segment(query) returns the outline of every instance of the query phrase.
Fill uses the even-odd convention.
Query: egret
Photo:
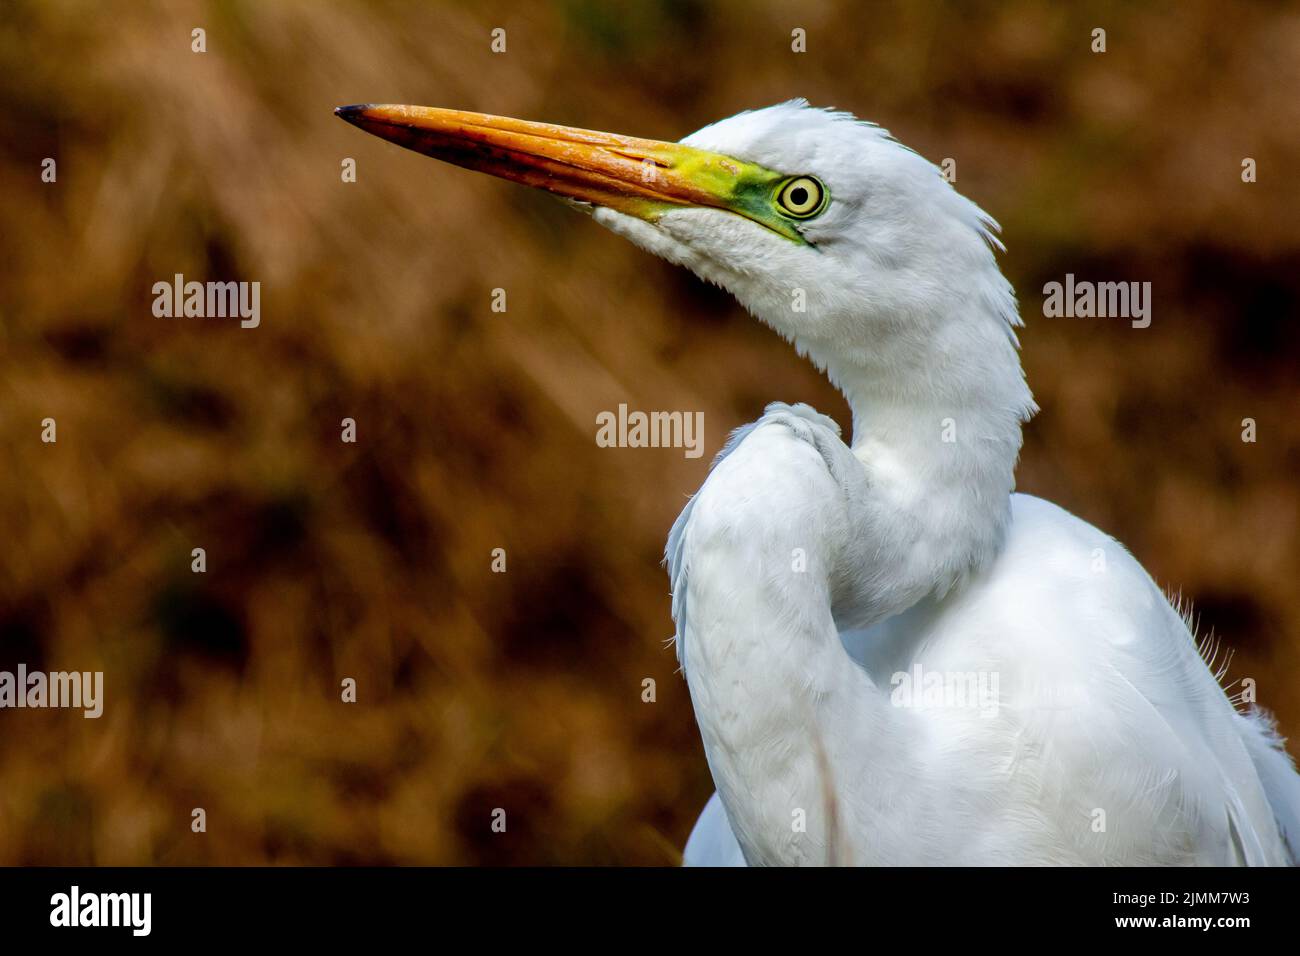
[[[721,286],[826,374],[851,407],[853,435],[846,445],[835,422],[804,405],[771,404],[760,419],[734,432],[671,530],[666,547],[677,648],[716,789],[686,844],[685,863],[710,865],[1015,865],[1288,865],[1300,850],[1300,777],[1264,711],[1238,711],[1206,661],[1185,618],[1120,543],[1054,504],[1013,491],[1022,426],[1036,410],[1019,361],[1016,296],[996,263],[998,224],[945,180],[936,167],[873,124],[794,101],[733,116],[671,143],[445,109],[371,105],[338,108],[341,118],[389,141],[454,164],[551,191],[642,248]]]

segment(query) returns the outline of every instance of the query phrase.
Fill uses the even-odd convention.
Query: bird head
[[[983,295],[1006,322],[1015,322],[1013,298],[992,257],[994,222],[952,188],[934,165],[892,139],[885,130],[844,113],[812,108],[803,101],[793,101],[723,119],[675,143],[439,108],[393,105],[346,106],[335,110],[341,118],[384,139],[441,160],[549,191],[591,213],[596,221],[652,252],[726,288],[748,309],[826,367],[831,360],[867,363],[886,339],[908,353],[905,340],[939,333],[934,324]]]

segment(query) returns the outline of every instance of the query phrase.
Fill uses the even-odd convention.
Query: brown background
[[[638,4],[71,3],[9,0],[0,19],[0,454],[0,666],[106,671],[106,715],[97,722],[63,711],[0,711],[0,863],[671,863],[711,785],[672,651],[667,580],[658,564],[667,530],[729,429],[756,417],[768,400],[808,401],[848,425],[844,403],[812,370],[720,293],[642,253],[545,196],[442,165],[364,135],[331,116],[332,106],[367,101],[453,106],[673,140],[722,115],[800,95],[877,120],[930,159],[956,158],[959,188],[1001,220],[1009,251],[1002,264],[1023,298],[1025,366],[1043,412],[1028,426],[1019,482],[1121,538],[1160,582],[1180,589],[1237,653],[1228,680],[1251,675],[1285,731],[1300,732],[1298,416],[1300,13],[1294,4],[984,4],[669,2]],[[595,447],[595,415],[622,402],[641,409],[704,410],[706,456]],[[174,275],[262,282],[262,325],[152,317],[150,286]],[[1153,324],[1041,317],[1042,284],[1064,276],[1154,283]],[[359,704],[338,702],[344,676],[359,680]],[[208,834],[190,833],[190,808],[207,808]],[[358,444],[338,441],[343,416],[358,420]],[[57,185],[38,180],[44,156],[58,158]],[[1094,26],[1108,29],[1108,53],[1089,52]],[[508,550],[508,574],[489,573],[494,547]],[[190,29],[206,28],[208,53],[190,53]],[[194,546],[207,548],[209,572],[189,572]],[[508,53],[489,52],[494,26],[507,28]],[[359,182],[340,182],[341,158],[357,159]],[[38,440],[45,416],[58,420],[57,445]],[[506,835],[487,828],[496,806],[509,811]],[[1244,156],[1258,160],[1259,183],[1241,183]],[[790,52],[794,26],[808,30],[808,53]],[[508,290],[508,313],[489,311],[494,287]],[[658,681],[658,703],[641,703],[642,678]],[[1245,416],[1258,420],[1258,443],[1239,440]]]

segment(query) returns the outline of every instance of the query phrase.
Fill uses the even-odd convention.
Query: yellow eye
[[[789,179],[780,188],[777,195],[777,202],[782,212],[791,217],[802,219],[812,218],[823,210],[827,194],[821,182],[813,177],[802,176]]]

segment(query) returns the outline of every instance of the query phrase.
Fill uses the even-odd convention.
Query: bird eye
[[[805,219],[812,218],[824,210],[827,192],[821,182],[813,177],[799,176],[787,180],[780,188],[777,194],[777,203],[783,213],[794,218]]]

